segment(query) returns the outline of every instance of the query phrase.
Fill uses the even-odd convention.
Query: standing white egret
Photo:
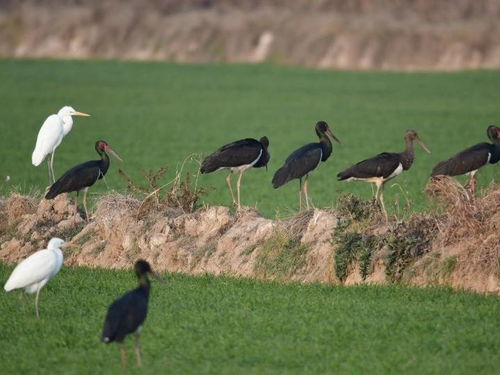
[[[20,288],[24,288],[26,293],[32,294],[36,292],[35,305],[37,318],[39,317],[38,304],[39,294],[42,287],[54,276],[58,273],[62,266],[63,262],[63,255],[60,248],[64,246],[64,240],[55,237],[50,240],[46,249],[38,251],[31,255],[16,266],[6,283],[4,287],[6,292]]]
[[[55,176],[53,167],[54,155],[55,150],[60,144],[63,138],[71,131],[73,124],[72,116],[91,116],[88,114],[79,112],[70,106],[65,106],[56,114],[50,115],[45,121],[40,129],[38,134],[35,148],[32,155],[32,164],[36,166],[40,165],[48,154],[52,154],[50,159],[48,159],[49,179],[49,183],[55,183]]]

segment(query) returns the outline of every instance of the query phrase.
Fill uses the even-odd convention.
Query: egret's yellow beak
[[[71,115],[76,116],[90,117],[92,115],[76,111]]]

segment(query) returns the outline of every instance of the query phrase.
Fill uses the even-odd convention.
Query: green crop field
[[[96,140],[104,139],[123,157],[124,163],[113,162],[105,181],[92,188],[92,198],[110,188],[124,193],[126,185],[117,172],[118,166],[135,179],[141,179],[141,170],[158,168],[167,165],[171,168],[163,182],[171,181],[175,171],[190,154],[206,155],[222,145],[241,138],[267,135],[270,139],[271,160],[268,169],[253,169],[244,175],[242,197],[244,205],[255,206],[268,217],[297,210],[297,182],[292,182],[277,190],[272,189],[270,181],[289,153],[303,144],[318,140],[313,130],[316,120],[326,120],[343,143],[334,145],[333,156],[311,175],[309,191],[315,205],[330,208],[341,194],[352,192],[366,198],[371,198],[372,189],[364,183],[336,182],[336,174],[353,163],[383,151],[400,151],[404,149],[403,132],[409,128],[415,129],[433,152],[430,156],[417,147],[415,164],[412,169],[396,179],[386,187],[386,205],[396,214],[395,203],[402,207],[408,198],[415,210],[426,209],[426,199],[423,190],[432,167],[439,161],[470,145],[486,140],[485,127],[500,120],[500,72],[489,71],[446,73],[333,72],[261,65],[185,65],[107,61],[28,61],[4,60],[0,63],[0,131],[0,195],[13,189],[25,192],[36,190],[43,191],[47,184],[47,164],[36,168],[31,165],[31,155],[39,128],[46,117],[68,103],[81,111],[92,114],[92,118],[76,118],[76,125],[57,150],[55,163],[56,175],[60,175],[72,165],[98,157],[93,148]],[[215,187],[202,198],[207,204],[230,204],[230,199],[225,183],[225,171],[199,177],[199,185]],[[483,187],[500,176],[499,167],[490,165],[479,173],[479,185]],[[196,170],[196,162],[187,162],[186,170]],[[6,175],[11,177],[9,183],[3,182]]]
[[[153,282],[149,315],[143,328],[142,339],[144,367],[135,373],[147,374],[366,374],[496,374],[500,366],[500,350],[498,337],[500,299],[446,289],[417,289],[395,286],[386,287],[364,286],[354,287],[269,283],[239,279],[166,275],[167,286]],[[35,318],[33,296],[19,297],[18,292],[0,293],[0,374],[35,373],[39,374],[122,373],[117,345],[100,343],[100,334],[107,306],[125,291],[134,287],[136,282],[132,272],[75,268],[64,268],[42,291],[40,297],[40,321]],[[134,371],[133,340],[128,338],[130,369]],[[0,263],[0,280],[5,280],[12,269]]]

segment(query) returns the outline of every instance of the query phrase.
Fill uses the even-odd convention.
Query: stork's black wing
[[[220,168],[225,168],[236,167],[252,163],[263,153],[263,145],[258,141],[251,138],[246,138],[223,146],[215,152],[205,158],[202,163],[200,171],[202,173],[209,173],[215,171]]]
[[[480,143],[460,152],[449,159],[441,162],[436,165],[432,171],[431,176],[446,175],[451,176],[455,176],[464,174],[478,169],[485,165],[492,153],[492,145],[488,143]]]
[[[396,170],[401,162],[401,155],[398,153],[381,153],[372,158],[361,161],[354,165],[339,173],[337,176],[339,180],[345,180],[351,178],[357,178],[364,179],[374,177],[380,177],[387,178]]]
[[[272,183],[274,188],[277,188],[292,180],[292,179],[301,178],[318,166],[321,161],[322,153],[321,147],[319,143],[310,143],[294,151],[286,160],[284,166],[277,170],[273,178]]]
[[[102,335],[102,340],[105,342],[111,342],[116,341],[121,342],[127,334],[135,332],[144,321],[147,315],[147,311],[148,299],[146,295],[137,289],[125,294],[110,305],[105,320]]]
[[[89,161],[76,166],[70,169],[51,186],[45,197],[47,199],[52,199],[62,193],[67,192],[78,191],[86,187],[92,186],[98,179],[102,177],[105,172],[101,171],[101,163],[100,159],[95,161]]]

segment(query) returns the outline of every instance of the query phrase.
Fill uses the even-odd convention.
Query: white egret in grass
[[[39,316],[38,303],[40,290],[50,279],[58,273],[62,266],[63,262],[63,255],[61,249],[65,244],[64,240],[57,238],[51,238],[46,249],[38,251],[31,255],[16,266],[3,288],[8,292],[15,289],[24,288],[25,292],[31,294],[36,292],[35,305],[37,319]]]
[[[49,179],[49,183],[55,183],[55,176],[53,166],[55,149],[59,146],[63,138],[71,131],[73,124],[72,116],[91,116],[88,114],[76,111],[75,109],[69,106],[64,106],[57,114],[53,114],[48,117],[47,118],[40,129],[38,134],[35,148],[32,155],[32,164],[36,166],[40,165],[47,155],[51,154],[50,160],[48,158]]]

